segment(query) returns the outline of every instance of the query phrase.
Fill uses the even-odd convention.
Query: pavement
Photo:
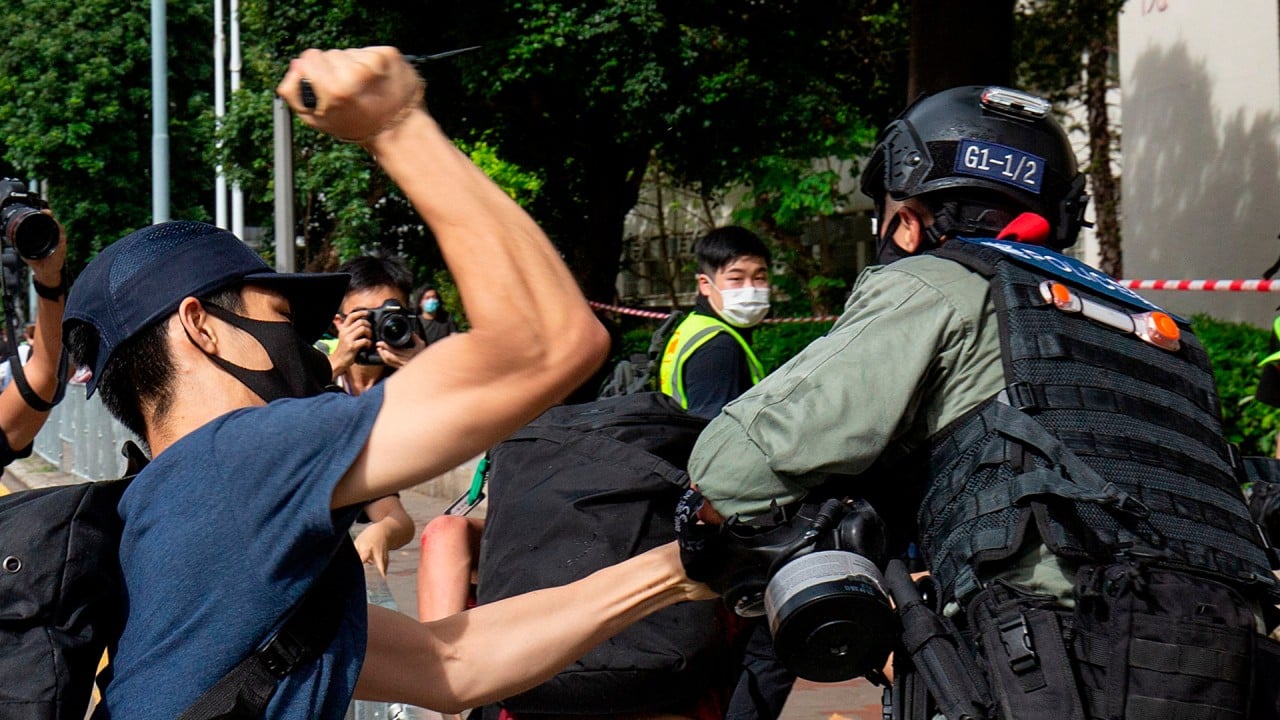
[[[781,714],[781,720],[880,720],[882,716],[880,702],[881,690],[860,679],[839,683],[815,683],[799,680]],[[400,499],[420,530],[426,521],[439,514],[468,487],[473,465],[465,465],[459,469],[402,493]],[[420,544],[415,540],[403,548],[391,552],[386,585],[395,604],[402,611],[416,616],[416,572]],[[36,456],[11,463],[0,477],[0,495],[19,490],[70,484],[81,480],[63,472]],[[486,508],[482,501],[472,515],[483,517]]]

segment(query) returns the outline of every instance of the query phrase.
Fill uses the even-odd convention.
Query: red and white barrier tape
[[[1121,279],[1115,282],[1126,288],[1133,290],[1196,291],[1233,292],[1273,292],[1280,293],[1280,280],[1248,279],[1216,280],[1207,279],[1197,280],[1187,279],[1175,280],[1167,279],[1145,280],[1136,279],[1130,280]],[[590,306],[596,309],[640,317],[661,320],[670,316],[669,312],[655,311],[610,305],[589,300]],[[833,322],[838,318],[837,314],[824,316],[781,318],[769,318],[763,321],[770,324],[788,324]]]
[[[598,310],[610,311],[615,313],[659,320],[665,319],[671,316],[669,312],[654,311],[610,305],[589,300],[589,305]],[[833,322],[838,318],[837,314],[821,316],[786,318],[766,318],[763,323],[774,324],[788,324]]]
[[[1249,292],[1280,292],[1280,280],[1244,279],[1222,280],[1174,280],[1161,279],[1157,280],[1116,280],[1124,287],[1135,290],[1169,290],[1192,291]]]

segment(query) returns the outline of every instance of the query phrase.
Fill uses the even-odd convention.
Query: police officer
[[[769,271],[770,253],[762,240],[749,230],[738,226],[727,226],[710,231],[696,242],[695,253],[698,265],[698,295],[694,310],[681,322],[667,344],[660,366],[660,389],[692,414],[707,418],[715,417],[723,407],[763,377],[763,367],[750,345],[752,329],[763,320],[769,309]]]
[[[928,688],[949,717],[1059,718],[1243,717],[1253,691],[1274,708],[1273,682],[1251,683],[1250,658],[1274,657],[1274,648],[1258,631],[1268,628],[1276,585],[1264,547],[1247,515],[1234,455],[1222,434],[1218,399],[1204,350],[1185,324],[1101,273],[1057,252],[1074,243],[1087,199],[1068,139],[1041,98],[999,87],[960,87],[919,100],[884,130],[861,181],[878,210],[880,267],[864,272],[833,329],[732,404],[704,431],[689,462],[692,479],[704,497],[703,520],[767,515],[771,504],[796,503],[817,489],[869,499],[884,518],[897,549],[914,540],[924,553],[936,590],[937,627],[948,628],[964,666],[949,675],[973,681]],[[686,543],[686,565],[725,587],[702,553],[717,546]],[[898,672],[939,663],[898,649]]]

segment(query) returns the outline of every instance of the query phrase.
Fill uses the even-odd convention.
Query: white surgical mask
[[[770,287],[748,287],[721,289],[717,288],[721,294],[723,305],[719,313],[724,320],[731,325],[742,328],[753,327],[761,322],[770,309]]]

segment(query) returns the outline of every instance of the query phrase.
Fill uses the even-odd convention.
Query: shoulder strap
[[[330,645],[343,619],[347,597],[342,568],[350,562],[360,563],[350,538],[341,538],[333,556],[325,570],[303,597],[285,616],[283,623],[258,649],[239,663],[184,711],[177,720],[256,720],[261,717],[281,681],[298,668],[312,661]]]

